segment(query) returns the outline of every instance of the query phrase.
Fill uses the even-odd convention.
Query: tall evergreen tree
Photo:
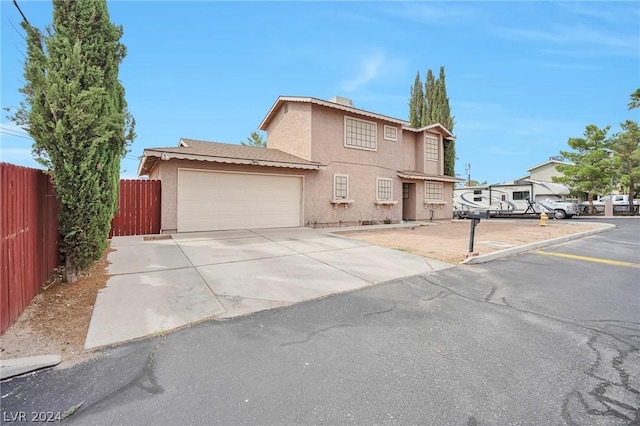
[[[425,82],[424,100],[420,125],[423,126],[436,123],[440,123],[453,133],[454,119],[451,114],[449,100],[446,89],[445,72],[445,68],[441,66],[439,76],[436,80],[431,69],[428,70]],[[454,141],[446,141],[444,144],[444,174],[450,176],[455,176],[455,145]]]
[[[560,151],[561,155],[573,164],[560,164],[556,168],[563,176],[553,177],[553,181],[564,183],[575,191],[588,193],[589,209],[591,214],[593,210],[593,195],[607,193],[611,190],[611,175],[615,168],[614,159],[609,156],[609,151],[611,143],[607,136],[609,126],[601,129],[594,125],[587,125],[583,137],[579,138],[569,138],[568,144],[572,151]]]
[[[263,138],[261,134],[256,131],[253,131],[246,141],[241,141],[241,145],[246,146],[258,147],[262,148],[266,147],[266,142]]]
[[[431,69],[429,69],[426,76],[425,80],[425,84],[424,99],[422,110],[421,121],[420,126],[423,126],[434,123],[433,119],[435,115],[434,109],[437,108],[436,101],[436,84],[435,79],[433,73]]]
[[[630,109],[640,108],[640,88],[639,88],[632,94],[631,95],[631,100],[628,105],[628,109],[632,110]]]
[[[65,277],[68,282],[76,282],[78,273],[100,257],[106,247],[110,223],[117,209],[119,182],[120,159],[126,152],[126,147],[134,138],[134,121],[127,109],[124,89],[118,78],[119,66],[126,54],[125,46],[119,42],[123,29],[110,22],[106,0],[53,0],[53,24],[44,34],[25,20],[21,23],[27,34],[27,57],[25,63],[25,85],[21,90],[25,98],[13,119],[26,129],[34,140],[33,150],[41,163],[47,166],[55,186],[60,206],[59,213],[61,248],[65,262]]]
[[[636,187],[640,180],[640,129],[637,122],[631,120],[627,120],[620,125],[622,132],[613,136],[611,143],[611,148],[615,155],[617,169],[620,173],[621,181],[625,184],[628,189],[629,199],[629,211],[634,213],[633,198],[637,191]]]
[[[411,126],[416,128],[420,127],[421,123],[422,112],[424,101],[424,94],[421,80],[419,71],[418,71],[415,78],[413,86],[411,87],[409,105],[409,119]]]
[[[454,118],[451,114],[449,99],[446,92],[445,71],[444,66],[441,66],[438,81],[439,92],[438,95],[438,102],[440,106],[438,121],[441,124],[453,133],[454,123]],[[455,176],[455,162],[456,158],[455,151],[455,141],[449,141],[444,143],[444,174],[450,176]]]

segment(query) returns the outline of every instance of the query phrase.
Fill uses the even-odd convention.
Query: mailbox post
[[[489,211],[479,210],[474,211],[469,211],[466,216],[471,219],[470,235],[469,244],[469,252],[468,257],[473,255],[475,232],[475,228],[478,224],[482,218],[487,219],[489,218]]]

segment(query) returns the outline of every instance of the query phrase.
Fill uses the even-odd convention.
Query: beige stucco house
[[[184,232],[210,230],[306,226],[318,227],[359,225],[373,223],[452,218],[452,186],[461,179],[443,175],[443,147],[455,138],[443,125],[435,124],[416,129],[403,120],[355,108],[348,99],[337,97],[329,101],[306,97],[278,97],[258,128],[267,132],[267,148],[263,148],[181,139],[177,147],[144,149],[138,173],[162,181],[162,232]]]

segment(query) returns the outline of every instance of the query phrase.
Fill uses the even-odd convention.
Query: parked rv
[[[464,217],[467,210],[489,210],[491,217],[525,215],[538,216],[543,212],[558,219],[570,218],[580,213],[577,203],[563,201],[561,197],[569,194],[568,188],[563,184],[530,180],[525,183],[512,183],[470,187],[462,187],[454,189],[454,217]]]

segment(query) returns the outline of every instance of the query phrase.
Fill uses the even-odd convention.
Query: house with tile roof
[[[144,149],[138,173],[162,181],[162,233],[305,226],[317,227],[361,225],[371,223],[448,219],[452,218],[452,201],[453,185],[462,179],[444,175],[443,148],[455,139],[449,130],[438,124],[413,129],[407,121],[356,108],[349,99],[336,97],[328,101],[309,97],[280,96],[275,102],[258,127],[267,133],[267,148],[261,148],[182,138],[177,147]]]

